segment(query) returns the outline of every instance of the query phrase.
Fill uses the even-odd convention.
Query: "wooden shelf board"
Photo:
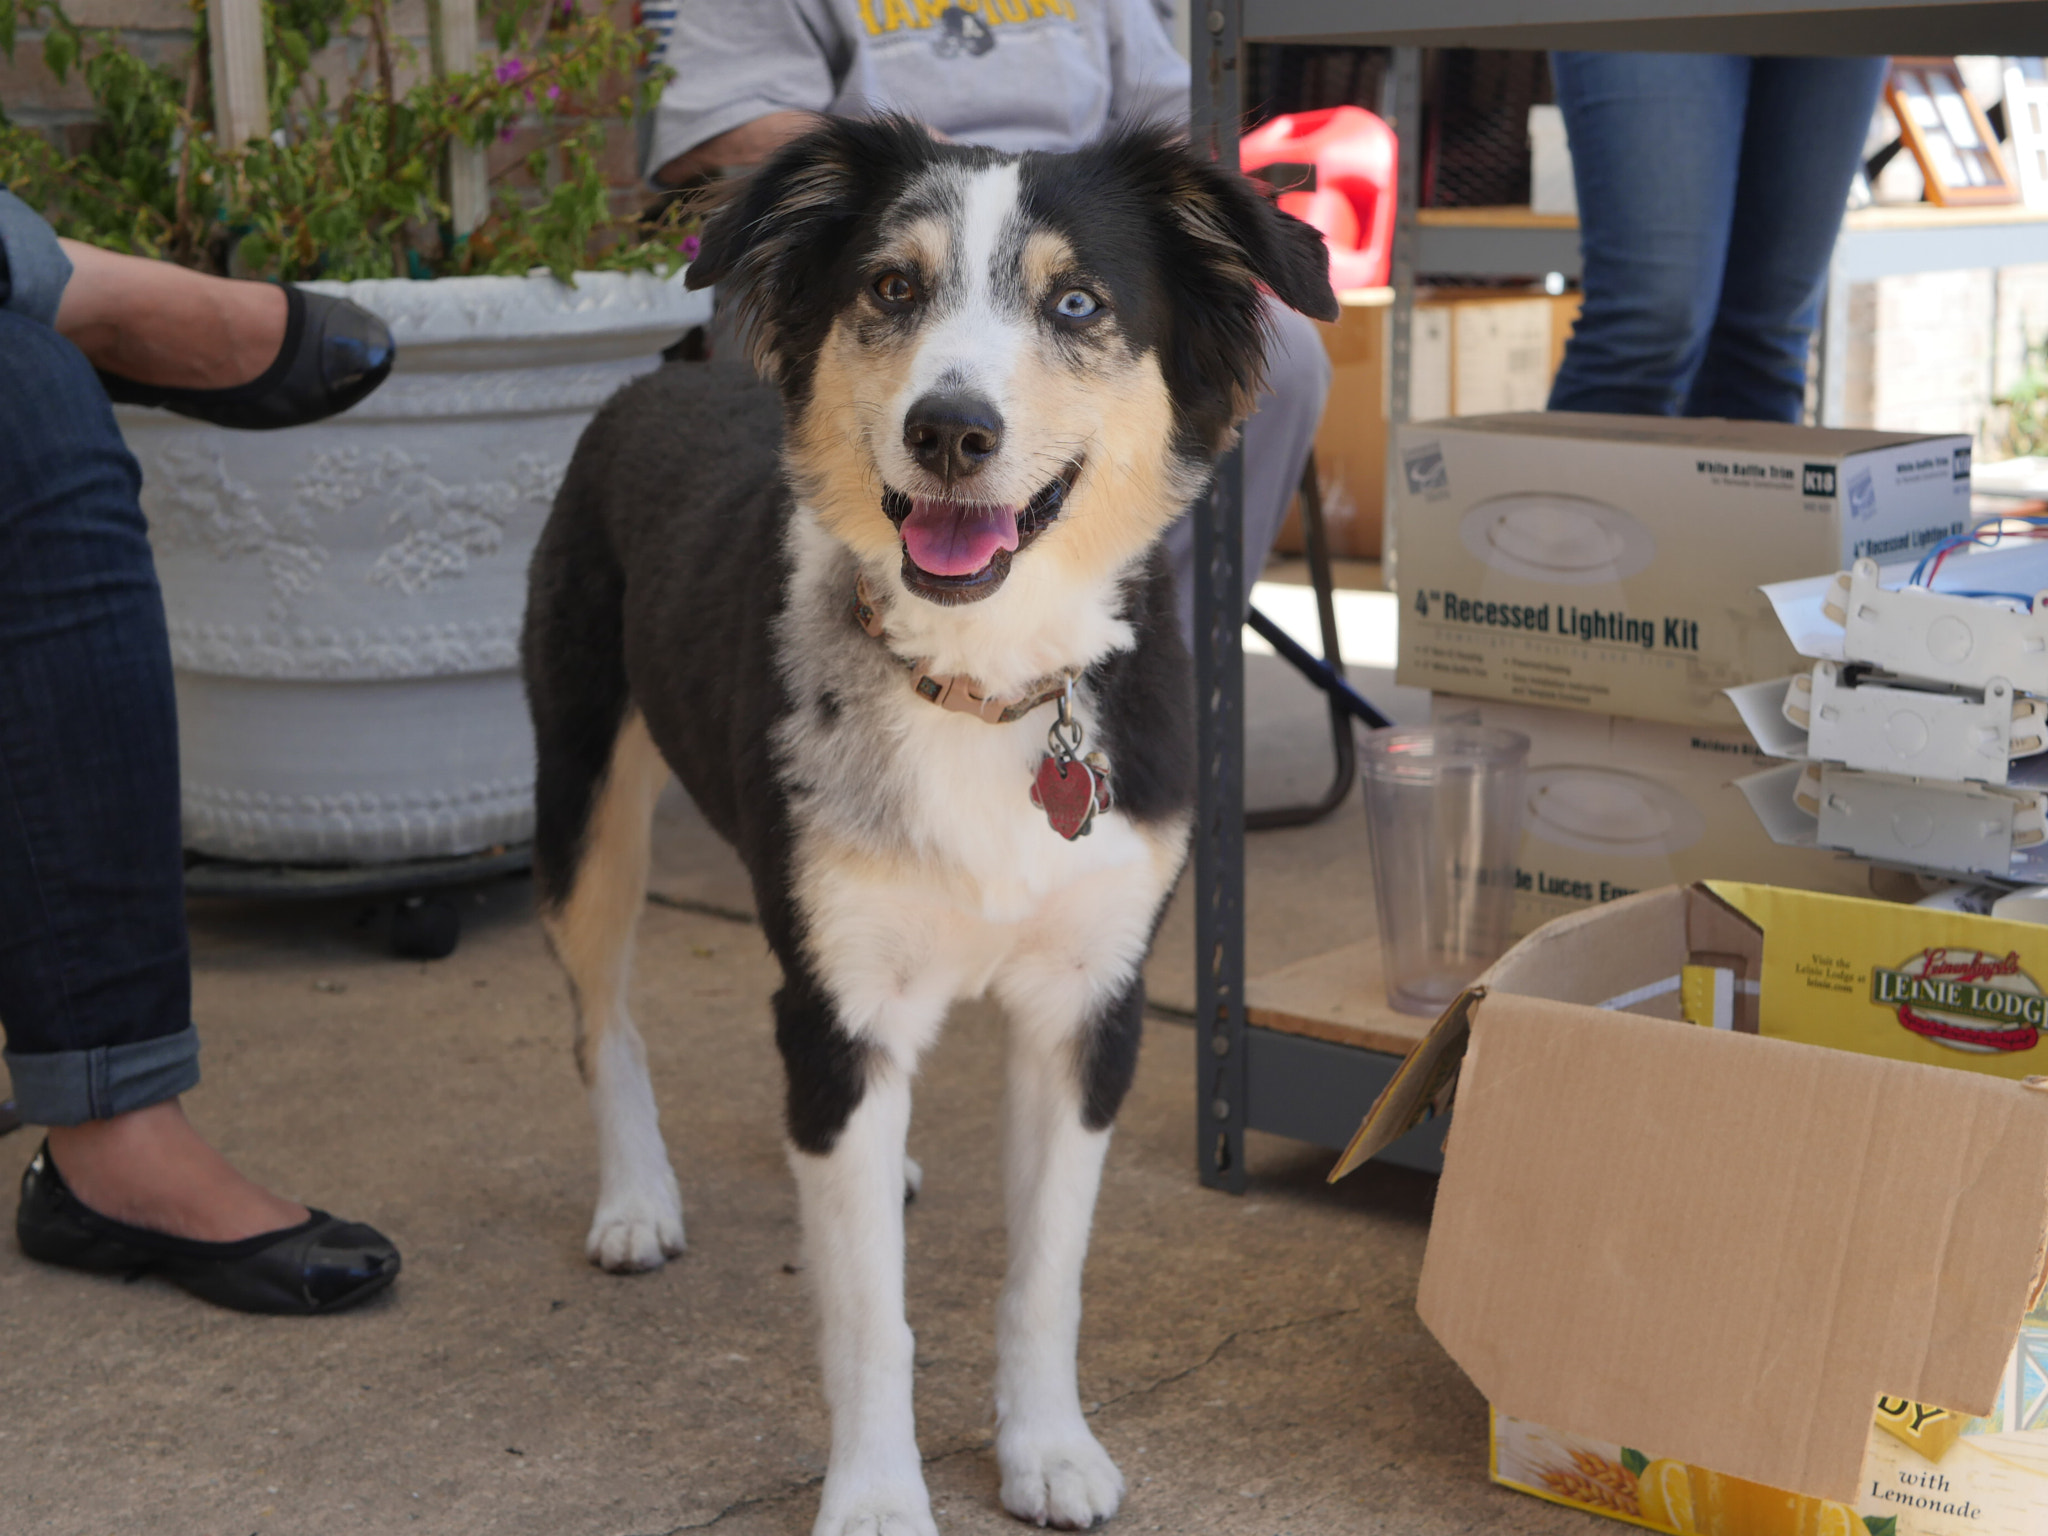
[[[2021,204],[1942,207],[1926,204],[1865,207],[1845,215],[1845,227],[1851,231],[1913,230],[1963,226],[2026,223],[2048,223],[2048,211],[2036,210]],[[1574,214],[1536,214],[1526,206],[1504,205],[1475,207],[1418,209],[1417,222],[1420,227],[1524,229],[1576,229],[1579,223]]]
[[[1571,214],[1537,214],[1528,207],[1519,205],[1419,209],[1416,216],[1419,227],[1471,227],[1529,229],[1576,229],[1578,218]]]
[[[2016,204],[1939,207],[1928,204],[1873,206],[1851,211],[1845,215],[1845,227],[1853,231],[1912,230],[1979,225],[1998,225],[2020,223],[2048,223],[2048,212]]]
[[[1247,1018],[1250,1023],[1272,1030],[1405,1057],[1423,1040],[1434,1020],[1395,1011],[1385,1001],[1379,942],[1375,937],[1303,960],[1250,981],[1247,986]]]

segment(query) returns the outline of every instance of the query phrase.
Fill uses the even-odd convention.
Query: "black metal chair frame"
[[[1259,831],[1315,824],[1335,811],[1349,794],[1356,777],[1356,752],[1352,721],[1358,720],[1375,729],[1392,723],[1379,710],[1350,687],[1346,679],[1335,615],[1333,572],[1316,463],[1311,452],[1299,485],[1298,495],[1307,561],[1317,606],[1323,656],[1317,659],[1257,608],[1247,603],[1247,623],[1284,658],[1327,695],[1335,770],[1327,791],[1316,801],[1245,811],[1246,830]]]

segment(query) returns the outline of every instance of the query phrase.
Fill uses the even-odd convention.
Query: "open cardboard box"
[[[2001,1435],[2003,1454],[1922,1456],[1905,1483],[1883,1458],[1900,1438],[1876,1427],[1881,1402],[1937,1407],[1966,1428],[2000,1412],[2019,1424],[2040,1413],[2048,1376],[2027,1376],[2006,1406],[2022,1323],[2048,1275],[2048,1044],[2042,1044],[2048,929],[1835,896],[1716,883],[1653,891],[1557,921],[1521,942],[1449,1008],[1370,1111],[1332,1178],[1457,1101],[1417,1301],[1420,1317],[1486,1396],[1496,1415],[1496,1477],[1503,1424],[1569,1446],[1628,1447],[1628,1503],[1529,1490],[1665,1529],[1735,1536],[1830,1532],[1851,1507],[1869,1531],[2048,1532],[2048,1424]],[[1912,1499],[1961,1477],[1942,1470],[1955,1457],[1992,1466],[1994,1484],[1929,1502],[1984,1515],[1922,1514]]]

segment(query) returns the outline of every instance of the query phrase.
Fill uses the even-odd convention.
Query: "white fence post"
[[[260,0],[208,0],[208,30],[210,35],[211,79],[217,142],[225,149],[237,148],[251,139],[268,137],[270,129]]]
[[[431,60],[436,77],[471,72],[476,66],[478,29],[475,0],[428,0]],[[474,230],[488,214],[488,192],[485,149],[456,141],[449,146],[445,183],[453,227],[458,237]]]

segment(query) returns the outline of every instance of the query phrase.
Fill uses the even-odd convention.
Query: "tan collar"
[[[922,661],[903,662],[911,676],[912,690],[920,697],[944,709],[973,716],[991,724],[1014,722],[1040,706],[1058,699],[1081,675],[1082,669],[1074,668],[1045,676],[1017,695],[991,696],[978,681],[964,674],[933,674]],[[853,610],[857,623],[872,638],[883,639],[885,631],[884,601],[873,593],[864,575],[858,579]]]

